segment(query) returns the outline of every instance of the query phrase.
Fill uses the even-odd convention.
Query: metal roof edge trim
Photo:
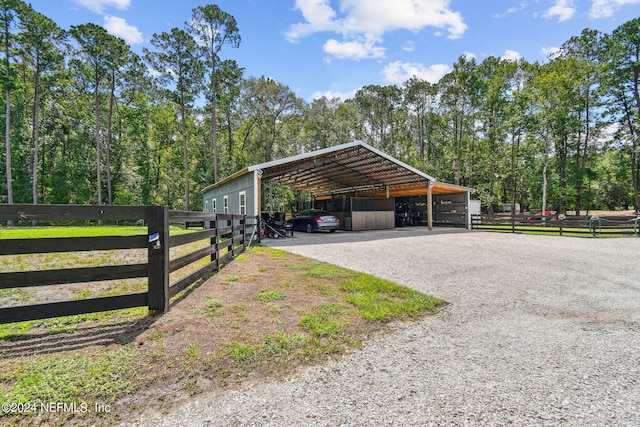
[[[277,166],[293,161],[302,160],[308,158],[358,146],[365,148],[374,153],[408,170],[421,176],[430,181],[434,182],[438,181],[435,178],[423,172],[416,169],[397,159],[361,141],[356,140],[351,142],[318,150],[264,163],[247,167],[249,171],[255,171],[270,167]]]
[[[349,143],[348,143],[330,147],[322,149],[296,155],[284,158],[251,166],[248,167],[248,170],[251,171],[261,170],[265,168],[277,166],[294,161],[302,160],[308,158],[329,153],[343,149],[352,147],[363,144],[358,141],[354,141]]]
[[[296,155],[285,158],[259,164],[246,167],[201,190],[202,194],[236,178],[250,172],[260,171],[263,169],[281,165],[289,162],[301,160],[353,147],[360,146],[400,166],[432,182],[453,188],[459,189],[462,191],[474,192],[478,190],[473,188],[442,182],[431,176],[363,142],[356,140],[356,141]]]
[[[201,193],[204,193],[213,189],[245,174],[251,171],[250,168],[245,167],[231,175],[230,175],[215,183],[208,186],[201,190]]]
[[[477,189],[454,184],[452,184],[436,180],[433,184],[438,184],[449,187],[459,189],[462,191],[470,192],[475,192],[478,190]]]

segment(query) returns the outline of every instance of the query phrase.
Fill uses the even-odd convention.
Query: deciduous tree
[[[631,162],[630,166],[633,192],[634,206],[636,213],[640,213],[640,194],[639,190],[640,168],[639,160],[640,156],[640,131],[639,127],[640,107],[640,18],[635,18],[616,28],[605,40],[605,56],[608,65],[607,70],[606,85],[610,99],[609,112],[624,130],[624,140],[628,140],[631,147]]]

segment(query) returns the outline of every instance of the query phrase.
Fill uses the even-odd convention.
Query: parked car
[[[305,231],[310,233],[322,230],[327,230],[330,232],[335,232],[340,226],[340,220],[329,212],[321,210],[305,210],[297,213],[293,218],[289,220],[292,224],[293,230]]]

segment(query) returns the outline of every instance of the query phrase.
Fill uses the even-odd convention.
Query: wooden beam
[[[131,264],[129,265],[120,265],[88,267],[62,269],[7,272],[0,273],[0,289],[8,289],[22,287],[30,287],[76,283],[139,278],[147,276],[148,264]]]
[[[433,215],[432,194],[432,183],[430,180],[427,187],[427,217],[428,229],[430,232],[433,228]]]
[[[0,323],[5,323],[73,315],[111,310],[144,306],[148,304],[148,292],[140,293],[69,301],[22,306],[8,307],[0,309]]]
[[[44,253],[74,252],[85,251],[146,248],[148,239],[146,235],[137,235],[133,236],[112,236],[90,237],[50,238],[18,239],[3,239],[0,248],[0,255],[16,255],[21,254]]]
[[[262,188],[262,175],[259,171],[257,177],[257,187],[254,191],[258,192],[257,193],[257,199],[256,214],[261,217],[262,208],[262,204],[261,206],[262,200],[261,194]]]
[[[133,220],[144,219],[146,214],[146,208],[142,206],[92,206],[70,205],[41,205],[13,204],[13,205],[0,205],[0,221],[17,221],[50,220],[52,219],[64,221],[93,220]]]

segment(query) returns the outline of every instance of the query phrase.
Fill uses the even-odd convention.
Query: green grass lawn
[[[86,237],[119,236],[145,235],[149,232],[146,226],[46,226],[42,227],[0,227],[0,239],[46,238],[73,237]],[[185,230],[184,227],[176,226],[170,226],[170,234],[179,234],[195,230]]]

